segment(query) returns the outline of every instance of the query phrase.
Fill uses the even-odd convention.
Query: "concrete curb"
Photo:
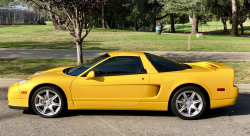
[[[12,84],[17,82],[21,80],[22,79],[18,79],[6,78],[0,78],[0,87],[3,86],[8,86],[12,85]]]
[[[14,83],[15,83],[21,80],[22,79],[18,79],[6,78],[0,78],[0,88],[5,87],[7,87],[13,84]],[[250,84],[235,84],[239,89],[240,90],[249,90],[250,93]]]
[[[234,84],[241,90],[250,90],[250,84]]]

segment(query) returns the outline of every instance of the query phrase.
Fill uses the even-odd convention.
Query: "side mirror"
[[[87,80],[89,80],[94,78],[95,76],[95,72],[93,71],[91,71],[87,74],[86,79]]]

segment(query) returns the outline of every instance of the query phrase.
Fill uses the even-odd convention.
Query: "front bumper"
[[[8,105],[14,107],[27,107],[28,108],[29,107],[28,103],[28,99],[8,99],[9,103]]]
[[[16,84],[11,85],[8,90],[8,99],[9,103],[8,104],[11,109],[20,109],[27,110],[29,106],[29,104],[28,99],[23,99],[21,96],[18,83],[14,83]]]

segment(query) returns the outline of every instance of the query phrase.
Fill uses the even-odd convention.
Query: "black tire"
[[[36,90],[33,95],[31,101],[32,108],[35,113],[42,117],[47,118],[51,118],[58,117],[64,110],[66,105],[66,101],[61,93],[58,89],[58,88],[51,86],[45,86]],[[49,95],[47,95],[47,92],[49,92]],[[50,97],[47,97],[48,96]]]
[[[207,102],[206,98],[204,94],[199,88],[192,86],[187,86],[178,90],[173,96],[171,100],[171,108],[174,114],[180,118],[182,119],[189,120],[193,120],[198,118],[203,114],[207,107]]]

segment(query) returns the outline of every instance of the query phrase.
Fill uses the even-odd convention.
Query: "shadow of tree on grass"
[[[37,42],[29,41],[24,41],[18,42],[19,41],[15,42],[0,42],[0,48],[17,48],[34,49],[76,49],[76,46],[74,42],[73,41],[71,42],[58,41],[52,42],[41,42],[35,41]],[[84,41],[83,43],[83,47],[84,49],[93,50],[117,50],[113,48],[98,47],[104,45],[101,43],[105,41]]]

